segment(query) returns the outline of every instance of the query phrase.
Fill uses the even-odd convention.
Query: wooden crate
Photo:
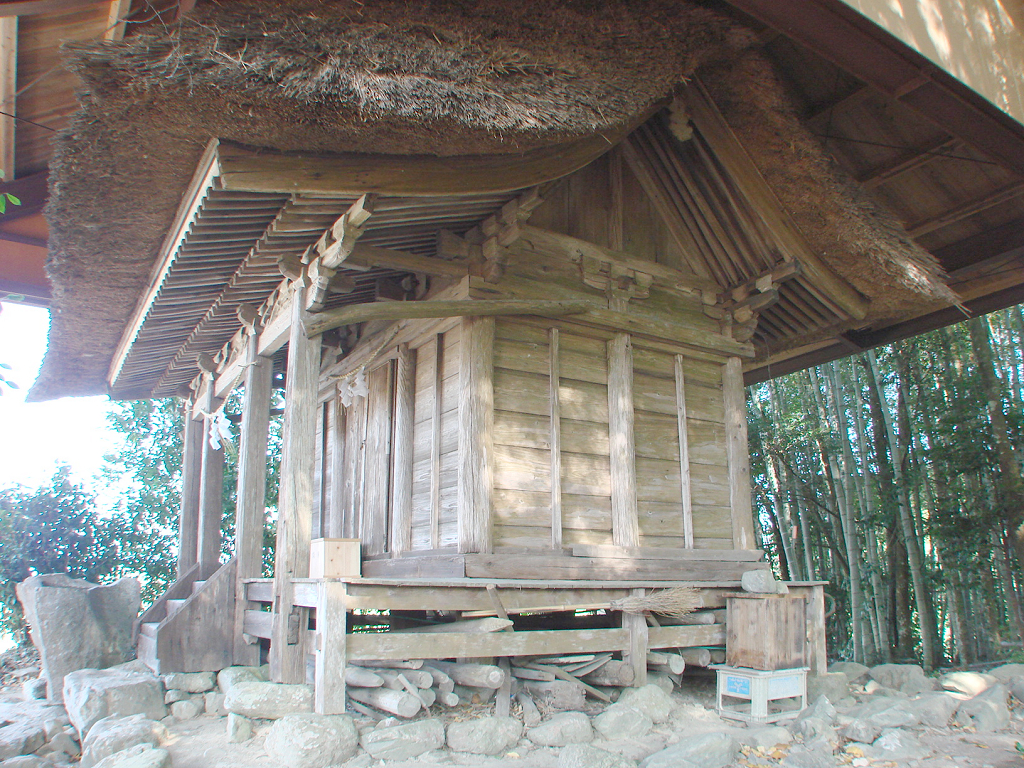
[[[332,578],[360,576],[360,539],[331,539],[321,538],[312,540],[310,554],[310,578]]]
[[[747,594],[735,594],[727,597],[727,662],[728,666],[762,670],[774,670],[804,667],[807,660],[806,641],[807,635],[806,600],[803,596]]]

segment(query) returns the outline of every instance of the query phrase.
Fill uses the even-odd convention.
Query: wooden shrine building
[[[120,40],[66,46],[67,65],[82,80],[81,102],[50,160],[49,238],[54,317],[49,352],[33,396],[108,392],[115,398],[182,397],[186,411],[178,580],[141,620],[138,655],[161,672],[212,669],[269,658],[273,680],[314,683],[318,712],[343,711],[348,660],[503,657],[610,651],[622,654],[642,681],[648,649],[721,646],[724,625],[660,625],[612,604],[682,584],[698,588],[705,607],[718,607],[745,571],[765,568],[751,513],[743,384],[952,320],[960,304],[1012,288],[1005,276],[1022,187],[1009,148],[1024,130],[935,76],[978,121],[946,142],[902,97],[860,85],[854,74],[794,42],[728,4],[657,0],[587,5],[542,3],[224,2],[200,3],[172,25],[144,25]],[[263,574],[268,430],[274,413],[284,413],[273,577]],[[235,531],[232,545],[222,543],[224,446],[220,436],[228,401],[240,407]],[[402,632],[410,612],[435,618],[511,616],[514,632]],[[960,164],[933,166],[926,181],[909,177],[929,161],[878,149],[886,144],[955,144]],[[822,586],[795,584],[792,592],[806,595],[812,673],[824,669]],[[1007,251],[972,261],[962,243],[1002,228]],[[358,539],[359,555],[343,577],[330,576],[340,553],[321,540]],[[958,248],[963,270],[955,293],[935,252]],[[870,135],[857,152],[833,144],[852,125]],[[984,207],[943,197],[954,188],[999,199]],[[833,97],[835,120],[806,116],[808,102]],[[365,632],[367,612],[391,612],[382,632]],[[984,128],[995,160],[975,147]]]

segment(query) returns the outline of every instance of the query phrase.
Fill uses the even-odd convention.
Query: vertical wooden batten
[[[198,539],[200,508],[200,487],[203,447],[205,440],[204,419],[196,419],[192,417],[193,404],[186,400],[184,404],[184,422],[182,472],[182,494],[179,512],[179,548],[176,574],[179,579],[198,562]]]
[[[214,396],[214,388],[211,374],[206,374],[210,379],[202,406],[204,413],[202,431],[203,436],[200,483],[200,499],[197,558],[203,569],[205,575],[210,575],[219,563],[221,550],[223,507],[224,454],[223,445],[216,449],[212,446],[210,440],[214,414],[220,406],[222,401]]]
[[[551,500],[551,547],[556,550],[561,548],[563,543],[561,493],[561,444],[560,401],[559,397],[560,379],[559,328],[552,328],[548,330],[549,344],[549,408],[550,430],[549,436],[550,446]]]
[[[676,354],[674,362],[675,388],[679,450],[681,494],[683,521],[684,547],[689,548],[694,548],[694,538],[692,508],[692,497],[689,458],[687,411],[685,395],[684,360],[683,356]]]
[[[368,392],[366,400],[367,418],[364,506],[360,536],[364,555],[380,555],[386,550],[387,544],[392,436],[393,367],[391,361],[368,373]]]
[[[398,346],[395,379],[395,402],[391,516],[391,550],[394,554],[411,550],[414,423],[415,393],[415,354],[406,343]]]
[[[235,553],[236,565],[234,660],[235,665],[259,665],[259,645],[245,642],[243,638],[244,615],[248,607],[245,592],[245,579],[261,577],[262,573],[268,439],[272,386],[272,360],[257,355],[258,335],[253,331],[247,341],[247,363],[241,421],[236,503]]]
[[[430,507],[429,511],[430,539],[430,546],[435,549],[440,547],[441,485],[442,414],[443,386],[444,344],[444,334],[438,333],[435,338],[433,397],[433,410],[431,418],[430,477]]]
[[[609,435],[611,491],[612,541],[615,546],[639,546],[639,527],[636,486],[636,472],[634,432],[633,375],[632,346],[629,334],[620,333],[607,343],[609,420]]]
[[[486,553],[491,551],[494,459],[493,431],[494,415],[493,373],[495,322],[494,317],[470,317],[463,320],[460,367],[458,505],[459,512],[458,531],[459,553]]]
[[[732,518],[733,544],[734,549],[748,550],[757,548],[754,535],[751,498],[746,413],[741,358],[729,357],[723,369],[723,390],[730,503]]]
[[[306,289],[300,286],[294,292],[288,351],[279,508],[274,577],[274,608],[270,655],[271,677],[275,682],[304,683],[306,678],[303,632],[290,632],[291,625],[303,626],[306,610],[295,605],[293,579],[308,577],[314,488],[316,419],[317,415],[321,336],[307,337],[304,328]]]
[[[335,391],[328,405],[329,438],[331,445],[331,478],[329,508],[325,534],[327,538],[344,538],[344,476],[345,446],[345,411]]]

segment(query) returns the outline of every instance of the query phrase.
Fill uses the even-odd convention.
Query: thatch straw
[[[703,606],[699,591],[691,587],[673,587],[642,596],[631,596],[611,601],[611,608],[630,614],[638,614],[648,612],[676,618],[680,618]]]
[[[807,240],[828,265],[871,301],[871,319],[893,318],[911,312],[921,312],[924,306],[947,306],[961,301],[945,284],[944,275],[936,259],[911,239],[894,215],[871,198],[843,171],[802,122],[773,66],[759,54],[744,52],[727,62],[721,62],[701,70],[701,77],[717,106]]]
[[[201,4],[177,26],[129,36],[119,43],[68,44],[68,66],[83,79],[82,107],[69,130],[58,138],[51,166],[50,239],[54,313],[48,354],[30,398],[106,393],[105,375],[122,329],[146,283],[162,239],[208,139],[215,137],[284,151],[458,154],[517,152],[617,128],[662,99],[698,67],[729,55],[754,41],[754,34],[730,19],[684,0],[373,0],[223,0]]]
[[[851,186],[794,116],[782,87],[759,54],[742,55],[755,39],[749,30],[693,0],[439,0],[415,2],[404,0],[221,0],[203,3],[178,26],[131,36],[120,42],[70,45],[68,66],[83,78],[82,109],[57,143],[50,169],[50,272],[54,299],[48,352],[29,399],[106,393],[105,375],[124,327],[151,274],[159,246],[206,143],[212,137],[284,151],[458,154],[517,152],[614,129],[666,98],[698,68],[726,117],[823,259],[879,304],[876,313],[886,316],[929,302],[950,302],[937,281],[935,264]]]

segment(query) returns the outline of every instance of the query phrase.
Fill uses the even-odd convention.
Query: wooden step
[[[156,638],[157,630],[159,626],[159,622],[146,622],[141,625],[140,632],[141,636],[152,637]]]
[[[205,584],[207,582],[204,580],[198,580],[193,583],[192,588],[192,593],[193,595],[199,592]]]
[[[172,615],[180,609],[187,601],[186,599],[166,599],[167,613],[168,617]]]
[[[156,656],[157,642],[155,637],[148,635],[144,632],[138,637],[137,650],[137,658],[142,661],[157,674],[159,673],[159,662]],[[147,625],[143,624],[143,631]],[[151,624],[151,626],[156,626],[156,624]]]

